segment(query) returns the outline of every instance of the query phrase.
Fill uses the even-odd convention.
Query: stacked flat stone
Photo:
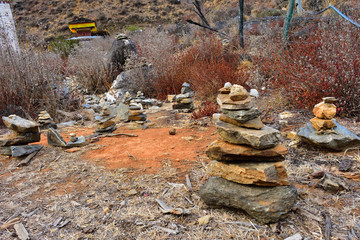
[[[315,117],[309,120],[311,121],[304,126],[305,127],[299,129],[298,136],[303,140],[308,143],[318,147],[325,148],[333,150],[338,151],[344,150],[348,148],[360,145],[360,137],[350,131],[343,126],[336,122],[334,118],[336,114],[336,107],[334,104],[337,100],[333,97],[325,97],[322,102],[316,105],[313,110]]]
[[[42,147],[39,145],[27,145],[27,144],[41,141],[40,138],[39,124],[33,121],[27,120],[15,115],[11,115],[8,117],[1,117],[6,127],[12,130],[12,133],[1,137],[0,138],[1,154],[11,156],[17,157],[30,154],[35,151],[37,151]]]
[[[332,97],[327,97],[322,99],[324,101],[316,105],[315,106],[313,110],[315,117],[310,120],[311,123],[314,129],[318,130],[316,131],[331,129],[337,126],[333,120],[332,120],[336,114],[336,107],[333,103],[337,100],[336,99]]]
[[[111,112],[109,108],[105,106],[102,111],[101,116],[100,116],[96,119],[97,127],[98,127],[95,131],[96,134],[104,134],[111,133],[117,129],[114,119],[114,116],[111,116]]]
[[[194,93],[189,84],[185,82],[182,86],[181,92],[182,93],[175,96],[174,99],[176,101],[173,105],[173,109],[180,109],[185,110],[192,111],[194,107],[192,98],[194,97]]]
[[[47,111],[41,111],[38,116],[38,121],[40,125],[40,129],[48,129],[50,128],[57,129],[57,125],[55,123],[53,119]]]
[[[245,211],[260,222],[265,223],[276,222],[292,209],[297,197],[297,190],[287,182],[287,174],[282,162],[287,151],[280,143],[282,137],[280,131],[263,125],[260,118],[261,113],[255,106],[255,98],[249,95],[245,88],[239,85],[226,84],[224,88],[220,89],[217,100],[223,112],[216,124],[217,132],[221,138],[210,145],[207,150],[207,155],[213,160],[208,167],[208,174],[213,176],[200,190],[200,197],[210,206],[223,206],[241,209]]]

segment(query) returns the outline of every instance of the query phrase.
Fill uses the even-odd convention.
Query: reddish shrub
[[[205,101],[200,105],[199,109],[195,111],[192,114],[192,118],[194,119],[198,119],[207,116],[211,116],[215,113],[219,111],[219,106],[215,103],[209,101]]]
[[[338,112],[351,116],[359,115],[360,111],[358,107],[360,103],[359,95],[360,93],[360,46],[358,29],[345,22],[332,22],[330,23],[322,23],[307,36],[306,39],[299,39],[289,44],[284,50],[281,41],[277,41],[277,47],[269,50],[270,52],[263,57],[258,58],[254,58],[262,73],[269,81],[268,87],[273,88],[280,88],[285,96],[289,98],[295,107],[312,109],[314,105],[320,101],[322,97],[329,96],[334,96],[339,100],[337,104],[338,108]]]
[[[181,86],[184,82],[190,83],[198,98],[204,99],[215,98],[218,89],[222,87],[227,82],[242,84],[246,83],[248,77],[246,71],[238,68],[240,60],[239,56],[233,53],[226,53],[225,48],[220,40],[213,34],[204,34],[197,37],[194,45],[178,53],[173,54],[172,57],[167,57],[166,67],[160,67],[167,70],[162,72],[157,69],[157,77],[149,82],[148,86],[152,93],[158,98],[163,99],[169,94],[176,94],[180,92]]]

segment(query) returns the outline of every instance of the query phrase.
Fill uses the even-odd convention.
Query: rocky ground
[[[114,133],[132,133],[138,137],[119,136],[103,138],[74,152],[48,146],[44,134],[40,143],[45,146],[28,165],[17,167],[19,159],[0,156],[0,239],[16,239],[15,228],[5,226],[9,222],[19,222],[23,224],[32,239],[284,239],[295,234],[300,233],[304,239],[357,239],[360,234],[360,190],[358,182],[360,178],[360,149],[349,149],[345,152],[331,152],[318,150],[307,145],[296,146],[291,139],[286,138],[285,142],[289,152],[284,163],[288,173],[290,182],[298,189],[299,197],[295,206],[285,219],[276,224],[262,225],[243,212],[230,209],[214,209],[207,206],[199,197],[199,189],[208,179],[206,172],[209,160],[205,154],[206,146],[218,138],[213,123],[208,119],[189,121],[189,114],[173,114],[167,109],[147,114],[152,123],[147,130],[129,130],[125,124],[120,124]],[[80,127],[67,127],[61,129],[61,134],[67,139],[70,132],[75,132],[79,135],[90,135],[95,128],[90,124]],[[305,117],[298,117],[286,126],[280,128],[284,136],[305,123]],[[339,122],[359,135],[360,129],[358,123],[338,119]],[[173,208],[169,213],[162,213],[158,200]],[[177,135],[169,135],[168,131],[175,126]]]

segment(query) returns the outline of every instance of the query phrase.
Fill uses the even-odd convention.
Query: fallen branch
[[[36,155],[40,152],[43,147],[42,146],[39,150],[34,152],[27,156],[24,160],[19,163],[18,163],[17,167],[26,166],[31,162],[33,158],[35,158]]]
[[[323,217],[324,215],[325,221],[325,235],[324,233],[325,240],[330,240],[331,232],[331,221],[329,216],[324,212],[322,212]]]
[[[98,135],[97,138],[111,137],[122,136],[134,137],[138,137],[138,135],[132,134],[120,133],[112,134],[113,133],[109,134]]]
[[[128,152],[125,152],[129,155],[127,156],[134,158],[135,161],[137,161],[136,157],[132,155]]]
[[[157,203],[160,205],[159,208],[163,213],[169,213],[177,215],[190,214],[190,211],[187,209],[177,208],[173,208],[168,206],[162,201],[158,199],[156,199]]]
[[[8,228],[14,225],[15,224],[19,223],[21,219],[19,218],[21,217],[16,217],[18,218],[15,218],[5,223],[0,226],[0,230]]]

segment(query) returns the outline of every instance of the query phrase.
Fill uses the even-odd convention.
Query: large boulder
[[[225,142],[220,140],[216,140],[216,141],[210,144],[207,149],[206,154],[212,159],[222,161],[226,161],[233,162],[235,161],[240,162],[244,162],[248,161],[257,162],[282,161],[287,153],[287,149],[282,145],[278,145],[272,148],[261,150],[255,149],[251,147],[242,145],[238,145]]]
[[[282,137],[281,133],[277,130],[268,126],[264,126],[261,130],[244,128],[235,126],[231,124],[220,121],[216,122],[217,131],[221,139],[227,142],[235,144],[241,144],[248,145],[254,148],[259,149],[265,149],[275,147],[281,141]]]
[[[336,125],[337,126],[332,129],[321,131],[316,131],[312,125],[309,121],[304,127],[299,130],[297,135],[303,140],[308,143],[314,145],[318,147],[325,148],[337,151],[341,151],[346,149],[350,147],[359,146],[360,144],[360,137],[350,131],[344,127],[333,120]]]
[[[264,162],[252,163],[247,162],[245,163],[227,163],[216,161],[212,161],[208,167],[208,174],[212,176],[220,177],[231,181],[243,184],[251,184],[259,186],[272,186],[289,185],[287,178],[287,174],[282,162]]]
[[[40,132],[36,132],[18,133],[14,132],[14,133],[2,136],[1,138],[0,136],[0,146],[5,146],[24,145],[29,143],[38,142],[39,142],[41,138],[41,136]]]
[[[137,54],[137,51],[135,43],[131,40],[124,34],[119,34],[114,41],[110,50],[107,62],[107,67],[113,71],[120,71],[124,65],[127,59],[133,54]]]
[[[277,222],[287,214],[291,210],[297,199],[297,192],[295,187],[291,185],[289,186],[265,187],[258,186],[244,185],[213,176],[200,190],[200,196],[205,203],[211,206],[226,207],[241,209],[260,222],[265,224],[270,223]]]
[[[2,117],[4,123],[6,127],[15,131],[16,132],[20,133],[39,132],[39,124],[33,121],[28,120],[15,115],[11,115],[8,117]]]

